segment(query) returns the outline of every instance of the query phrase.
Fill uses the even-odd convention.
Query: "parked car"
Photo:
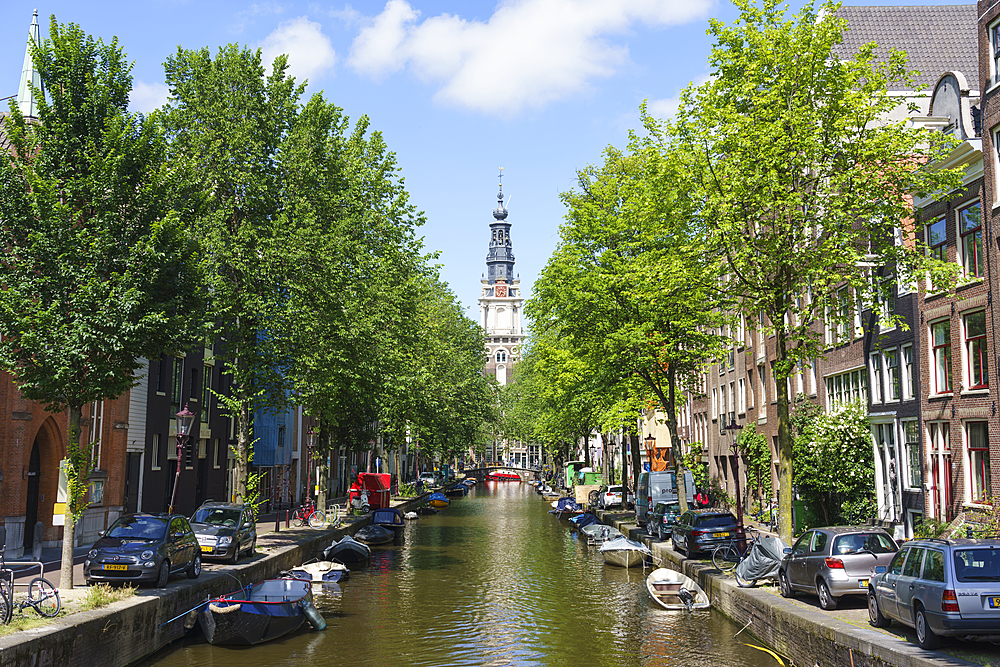
[[[641,526],[645,525],[647,516],[659,501],[678,501],[678,490],[675,471],[667,471],[641,472],[638,479],[638,487],[635,498],[636,522]],[[684,477],[688,504],[693,506],[694,490],[695,486],[691,472],[685,470]]]
[[[908,542],[892,559],[885,571],[872,577],[867,588],[870,623],[876,627],[885,627],[895,620],[915,629],[918,644],[925,649],[935,649],[943,636],[1000,636],[1000,539],[987,539],[925,539]]]
[[[235,564],[244,551],[253,556],[257,534],[254,514],[250,506],[235,503],[206,501],[195,512],[191,519],[191,526],[197,538],[203,558],[219,558]]]
[[[426,486],[438,486],[438,478],[434,472],[422,472],[419,477],[419,480]]]
[[[864,595],[878,568],[885,568],[899,549],[891,536],[881,528],[869,526],[835,526],[809,530],[802,534],[787,551],[778,571],[780,593],[785,597],[792,597],[797,590],[818,595],[820,607],[825,610],[836,609],[839,598],[845,595]]]
[[[200,547],[188,520],[180,515],[127,514],[118,518],[94,545],[87,555],[83,566],[85,581],[89,585],[95,582],[131,582],[150,583],[157,587],[165,587],[172,573],[184,572],[192,579],[199,577],[202,568]]]
[[[672,534],[673,528],[679,518],[680,510],[678,502],[670,502],[660,501],[654,508],[647,517],[646,527],[649,535],[658,537],[663,542]]]
[[[673,526],[671,537],[674,549],[683,550],[690,558],[701,552],[711,552],[717,545],[726,543],[735,536],[736,526],[736,519],[730,512],[715,510],[689,510],[682,515]]]
[[[623,506],[623,485],[610,485],[602,487],[599,502],[599,506],[604,509]]]

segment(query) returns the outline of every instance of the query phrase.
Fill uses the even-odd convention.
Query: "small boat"
[[[470,488],[475,487],[478,481],[474,478],[471,477],[463,479],[461,483]]]
[[[623,535],[618,528],[611,526],[595,523],[580,528],[580,532],[586,537],[588,544],[599,545]]]
[[[411,511],[404,514],[404,519],[407,520],[415,520],[419,519],[419,515],[417,511]]]
[[[646,583],[650,598],[664,608],[670,610],[685,610],[689,611],[710,608],[710,601],[708,597],[696,582],[682,573],[664,568],[655,569],[647,578]]]
[[[553,509],[548,512],[556,515],[560,518],[570,519],[579,515],[583,514],[584,510],[576,502],[572,497],[563,497],[556,501],[551,502]]]
[[[512,470],[502,469],[499,469],[489,472],[486,478],[488,481],[502,481],[521,482],[521,475]]]
[[[543,498],[559,498],[559,493],[553,489],[549,488],[549,489],[542,492]]]
[[[628,568],[645,563],[645,559],[652,556],[651,550],[643,544],[622,536],[604,543],[600,548],[600,553],[606,564]]]
[[[370,524],[361,528],[354,534],[354,538],[358,541],[370,546],[376,546],[392,542],[395,536],[396,532],[376,524]]]
[[[446,508],[450,503],[446,496],[438,491],[429,495],[426,502],[433,508]]]
[[[395,508],[381,508],[374,510],[371,523],[377,525],[396,531],[400,531],[405,527],[404,516],[402,512]]]
[[[290,571],[289,575],[295,578],[304,580],[316,584],[339,582],[348,578],[350,571],[344,564],[334,561],[313,561],[299,566]]]
[[[316,630],[323,630],[326,626],[325,620],[312,604],[311,583],[295,578],[281,578],[264,581],[244,588],[230,595],[208,601],[203,612],[199,612],[198,619],[208,643],[215,645],[253,645],[275,639],[295,630],[307,619]]]
[[[459,483],[452,486],[444,490],[443,492],[446,496],[450,496],[455,497],[464,496],[468,494],[468,487],[463,484]]]
[[[333,542],[323,553],[323,559],[330,561],[337,560],[345,564],[356,563],[365,563],[369,560],[371,551],[370,547],[360,542],[349,535],[345,535],[341,540]]]
[[[569,520],[572,525],[578,529],[594,524],[600,523],[598,518],[594,515],[590,513],[584,513],[574,517]]]

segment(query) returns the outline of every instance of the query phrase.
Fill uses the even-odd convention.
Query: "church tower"
[[[486,333],[488,358],[484,373],[488,377],[494,377],[500,385],[506,385],[511,381],[513,364],[519,360],[521,343],[524,336],[521,321],[521,314],[523,303],[519,279],[513,274],[514,260],[507,210],[503,201],[501,169],[497,208],[493,212],[494,221],[490,224],[491,236],[486,262],[488,271],[482,280],[481,296],[479,300],[480,323]]]

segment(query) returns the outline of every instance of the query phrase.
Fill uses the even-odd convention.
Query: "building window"
[[[995,21],[988,29],[989,43],[990,41],[991,60],[990,83],[993,84],[1000,82],[1000,21]]]
[[[729,382],[729,406],[728,421],[727,425],[735,423],[736,409],[737,408],[736,401],[736,395],[735,382]]]
[[[716,420],[719,413],[718,392],[718,388],[712,388],[712,419]]]
[[[903,377],[902,381],[903,389],[903,398],[908,400],[916,398],[916,379],[915,370],[913,364],[913,349],[912,345],[906,345],[901,348]]]
[[[929,441],[930,451],[929,482],[930,500],[929,504],[933,516],[941,520],[951,520],[951,498],[952,494],[951,477],[950,421],[929,422]]]
[[[885,378],[885,392],[887,401],[898,401],[901,397],[901,383],[899,363],[899,352],[895,349],[884,351],[883,355]]]
[[[871,397],[872,403],[879,403],[883,402],[882,379],[882,371],[881,356],[878,352],[870,354],[870,379]]]
[[[171,387],[171,401],[172,411],[171,416],[180,411],[180,406],[182,393],[183,373],[183,358],[174,358]]]
[[[746,380],[747,384],[747,405],[750,409],[754,407],[754,372],[752,368],[748,368],[747,371],[747,376]]]
[[[986,339],[985,310],[966,315],[964,319],[965,333],[965,350],[967,357],[968,374],[966,380],[969,389],[979,389],[988,387],[988,367]]]
[[[931,339],[933,347],[934,382],[934,392],[939,394],[952,392],[951,365],[951,353],[950,320],[944,320],[939,322],[931,324]]]
[[[151,470],[161,470],[160,461],[160,434],[152,434],[151,451]]]
[[[97,401],[90,404],[90,416],[89,443],[91,446],[91,459],[93,463],[93,468],[99,470],[103,469],[101,463],[104,403],[103,401]]]
[[[218,437],[215,439],[213,455],[214,453],[213,466],[214,469],[219,469],[221,466],[220,456],[220,452],[222,448],[221,441]]]
[[[860,401],[867,403],[867,389],[865,381],[865,371],[862,367],[861,368],[825,378],[827,395],[827,410],[832,412],[850,403]]]
[[[991,491],[990,474],[989,445],[987,435],[987,422],[967,422],[965,425],[971,477],[971,501],[976,502],[983,502],[987,501]]]
[[[211,387],[213,375],[213,367],[207,366],[204,371],[201,413],[201,422],[205,424],[209,422],[210,403],[212,387]]]
[[[158,362],[157,371],[157,379],[156,392],[165,393],[167,389],[166,383],[168,378],[168,364],[166,355],[161,355],[161,356]]]
[[[758,372],[760,391],[759,393],[761,398],[760,405],[762,409],[766,406],[767,401],[766,386],[766,376],[765,378],[766,369],[765,365],[761,364],[758,367]]]
[[[923,483],[921,452],[918,425],[916,420],[901,421],[901,424],[903,429],[905,452],[907,459],[907,483],[910,488],[917,489],[921,488]]]
[[[745,414],[747,406],[746,386],[746,382],[745,378],[739,378],[739,392],[738,396],[739,402],[739,414]]]
[[[506,352],[502,350],[496,351],[496,363],[506,363]]]
[[[976,203],[960,210],[958,216],[963,266],[966,277],[973,278],[979,278],[984,277],[981,216],[982,218],[981,203]]]
[[[190,375],[191,377],[189,391],[189,397],[190,401],[198,402],[200,395],[200,390],[198,372],[198,368],[190,368]]]
[[[104,480],[95,480],[91,482],[90,493],[90,503],[93,505],[99,505],[103,504],[104,484]]]
[[[941,216],[929,224],[926,229],[926,240],[930,256],[935,258],[942,262],[947,261],[947,231],[946,216]]]

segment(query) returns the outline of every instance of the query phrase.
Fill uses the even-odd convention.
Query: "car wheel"
[[[662,524],[658,524],[657,529],[657,535],[660,541],[664,541],[667,539],[664,532]]]
[[[921,648],[929,650],[937,648],[940,643],[940,638],[932,632],[928,624],[925,610],[921,607],[917,607],[914,616],[914,628],[916,632],[917,641]]]
[[[794,591],[791,587],[786,573],[780,570],[778,575],[780,592],[782,597],[789,598],[794,597]]]
[[[817,583],[816,588],[820,606],[822,610],[831,611],[837,609],[837,600],[831,595],[828,585],[821,578]]]
[[[238,563],[241,552],[241,544],[237,541],[233,549],[233,553],[231,557],[227,559],[227,563],[234,565]]]
[[[169,580],[170,572],[170,565],[168,560],[162,560],[157,579],[155,581],[154,586],[158,588],[162,588],[166,586]]]
[[[250,550],[249,548],[248,556],[252,557],[255,555],[256,543],[256,536],[251,543]]]
[[[190,579],[196,579],[200,574],[202,570],[201,555],[197,554],[189,567],[186,572],[187,577]]]
[[[877,598],[873,590],[868,590],[867,597],[869,616],[869,621],[871,626],[878,628],[888,627],[892,623],[890,619],[883,615],[878,604]]]
[[[685,543],[685,552],[688,558],[692,558],[698,553],[697,549],[692,547],[691,542],[691,536],[688,536]]]

